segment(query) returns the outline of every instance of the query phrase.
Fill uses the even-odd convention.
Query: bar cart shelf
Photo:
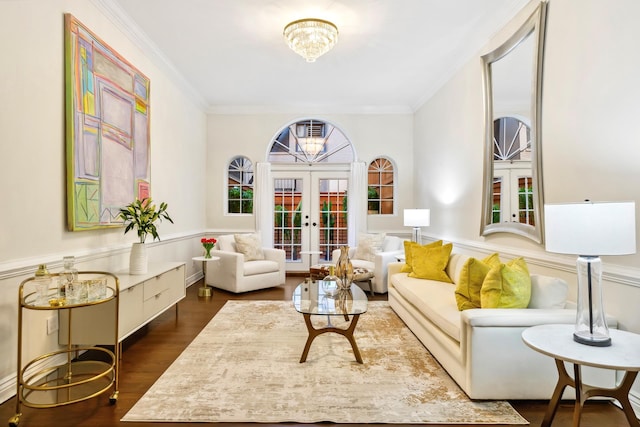
[[[17,427],[20,421],[22,406],[39,409],[63,406],[87,400],[112,390],[109,400],[111,404],[115,404],[118,398],[118,378],[120,354],[121,348],[118,342],[118,320],[119,278],[111,273],[98,271],[83,271],[78,273],[78,283],[95,291],[82,294],[76,299],[58,298],[57,283],[59,274],[51,274],[52,282],[45,297],[38,297],[35,288],[35,276],[24,280],[19,287],[17,383],[16,408],[15,415],[9,419],[9,427]],[[58,316],[67,321],[60,327],[67,327],[68,337],[65,348],[38,356],[23,364],[23,310],[66,311],[67,316]],[[98,345],[74,345],[72,324],[73,312],[78,309],[90,310],[92,306],[100,305],[111,301],[115,312],[115,320],[113,342],[95,344],[113,344],[113,350]],[[100,281],[104,281],[96,294],[94,287]]]

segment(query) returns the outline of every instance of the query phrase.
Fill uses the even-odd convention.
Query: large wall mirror
[[[543,230],[542,217],[543,196],[541,158],[540,123],[542,64],[547,3],[542,2],[522,26],[502,45],[482,57],[484,78],[485,110],[485,150],[483,204],[481,234],[486,235],[501,232],[514,233],[542,243]]]

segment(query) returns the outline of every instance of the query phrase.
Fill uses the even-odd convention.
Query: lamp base
[[[601,337],[591,336],[588,334],[580,335],[577,331],[573,335],[574,341],[586,345],[600,347],[604,347],[611,346],[611,337]]]
[[[602,263],[599,257],[595,256],[588,256],[580,255],[577,260],[578,286],[577,311],[574,335],[574,341],[583,344],[592,346],[605,347],[611,345],[611,341],[603,305],[601,281],[602,283]]]

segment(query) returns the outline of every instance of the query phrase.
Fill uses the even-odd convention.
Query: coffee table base
[[[319,328],[315,328],[312,324],[311,319],[311,314],[303,314],[309,334],[299,363],[303,363],[306,361],[309,350],[314,339],[318,336],[325,333],[336,333],[344,336],[350,343],[357,362],[362,364],[363,361],[356,343],[353,333],[357,324],[360,315],[358,314],[353,315],[350,325],[347,329],[336,328],[331,326]],[[345,320],[349,321],[349,315],[344,315]]]

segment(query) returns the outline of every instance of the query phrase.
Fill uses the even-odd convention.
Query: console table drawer
[[[163,274],[147,281],[143,285],[143,297],[144,301],[146,301],[153,298],[157,298],[160,294],[166,291],[170,288],[171,284],[169,280],[165,280],[166,274]]]
[[[168,308],[173,302],[171,298],[171,293],[167,289],[154,295],[146,299],[143,304],[143,312],[145,318],[149,318],[158,314]]]

